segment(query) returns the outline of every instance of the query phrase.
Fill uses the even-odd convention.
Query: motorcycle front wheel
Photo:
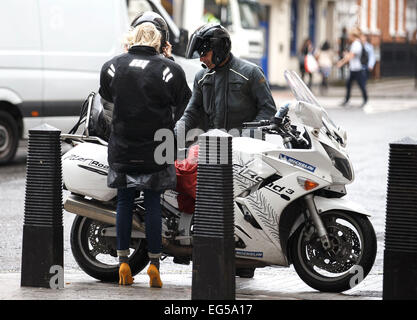
[[[101,281],[108,282],[117,282],[119,279],[118,269],[119,269],[117,253],[116,238],[105,237],[101,235],[101,229],[111,226],[82,216],[76,216],[71,229],[70,238],[72,253],[77,263],[81,268],[85,272],[92,277]],[[132,239],[130,246],[129,264],[133,275],[137,274],[145,268],[149,261],[147,252],[146,241],[142,239]]]
[[[320,239],[314,234],[309,236],[303,223],[295,232],[292,238],[290,254],[296,271],[302,280],[311,287],[317,290],[325,292],[342,292],[351,289],[362,281],[368,274],[372,267],[375,260],[377,248],[377,244],[375,232],[372,225],[367,217],[356,213],[332,210],[324,213],[320,215],[328,233],[331,244],[331,249],[327,251],[323,249]]]

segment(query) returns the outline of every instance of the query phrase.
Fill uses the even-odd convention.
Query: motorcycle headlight
[[[352,169],[348,160],[336,150],[327,145],[322,143],[322,145],[326,152],[329,156],[335,168],[342,173],[343,176],[350,181],[353,179],[353,174]]]

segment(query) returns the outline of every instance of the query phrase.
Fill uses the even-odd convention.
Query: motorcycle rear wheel
[[[290,253],[296,272],[305,283],[314,289],[325,292],[342,292],[351,289],[358,284],[367,276],[371,269],[375,260],[377,248],[377,244],[375,232],[372,225],[367,217],[356,213],[333,210],[321,214],[321,217],[328,233],[333,248],[326,252],[321,245],[321,241],[314,235],[309,239],[306,237],[304,224],[299,227],[295,232],[292,238]]]
[[[71,229],[70,239],[72,252],[76,261],[83,271],[92,277],[101,281],[108,282],[116,282],[120,279],[118,272],[119,268],[116,247],[116,238],[102,237],[100,233],[102,228],[111,226],[82,216],[76,216]],[[144,269],[149,261],[147,250],[146,241],[139,239],[132,239],[130,247],[129,264],[131,268],[132,275],[135,275]]]

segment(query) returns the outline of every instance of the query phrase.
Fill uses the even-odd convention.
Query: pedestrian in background
[[[299,67],[301,75],[301,79],[305,82],[304,78],[305,78],[306,74],[308,78],[308,82],[307,84],[310,89],[312,85],[312,79],[313,75],[311,71],[307,69],[306,68],[306,59],[309,54],[313,54],[314,50],[314,48],[312,42],[310,38],[306,38],[300,50],[299,55]]]
[[[329,42],[327,40],[322,44],[321,49],[317,51],[316,56],[317,62],[318,60],[319,69],[322,79],[320,87],[320,92],[321,94],[325,94],[327,92],[328,88],[328,79],[330,75],[332,69],[334,57],[334,53],[330,46]]]
[[[342,59],[344,56],[347,50],[348,42],[348,36],[346,27],[343,27],[342,29],[342,33],[339,39],[339,59]],[[346,67],[344,66],[343,65],[340,69],[341,73],[341,77],[342,79],[346,79]]]
[[[349,31],[349,38],[350,46],[349,50],[339,62],[338,60],[337,67],[340,68],[348,63],[349,65],[349,77],[346,82],[346,94],[344,102],[340,105],[346,106],[350,100],[352,84],[355,80],[358,84],[362,94],[363,100],[361,107],[365,106],[368,100],[368,97],[366,89],[366,73],[362,66],[361,58],[363,45],[360,40],[362,33],[359,28],[356,27]]]
[[[366,74],[366,81],[369,79],[374,68],[376,62],[375,57],[374,48],[370,41],[369,34],[368,36],[363,34],[361,37],[361,42],[368,55],[367,62],[366,60],[367,63],[363,65],[363,69],[365,70]]]

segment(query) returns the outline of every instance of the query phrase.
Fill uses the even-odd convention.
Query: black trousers
[[[351,94],[351,90],[353,81],[357,82],[362,93],[364,103],[366,103],[368,99],[366,88],[367,77],[366,70],[362,70],[360,71],[350,71],[350,74],[348,79],[346,83],[346,93],[345,102],[349,101]]]

